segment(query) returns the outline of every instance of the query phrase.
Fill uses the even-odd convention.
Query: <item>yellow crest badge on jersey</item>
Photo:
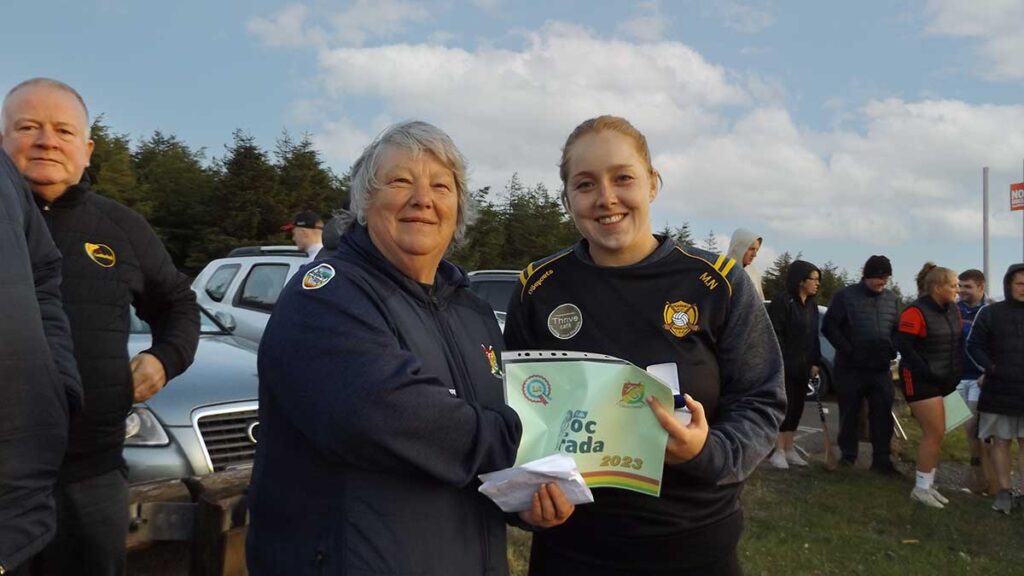
[[[330,264],[321,264],[306,272],[302,280],[302,287],[307,290],[313,290],[318,289],[326,285],[336,274],[335,270]]]
[[[699,331],[698,321],[699,317],[699,313],[696,306],[680,301],[672,303],[666,303],[663,313],[664,323],[663,327],[675,336],[679,338],[684,337],[692,331]]]
[[[109,246],[102,244],[97,244],[86,242],[84,245],[85,252],[92,261],[102,267],[106,268],[113,267],[116,263],[116,254]]]

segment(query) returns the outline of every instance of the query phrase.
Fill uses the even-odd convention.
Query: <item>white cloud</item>
[[[598,39],[586,30],[563,24],[549,24],[542,31],[529,34],[522,51],[488,48],[475,51],[432,45],[391,45],[372,48],[340,48],[322,53],[320,59],[325,93],[339,99],[354,97],[374,100],[395,118],[421,117],[443,127],[472,154],[477,178],[499,178],[494,184],[498,189],[513,171],[519,171],[526,182],[551,181],[552,167],[557,161],[560,144],[578,121],[603,113],[620,113],[645,126],[659,126],[667,134],[686,139],[713,128],[721,119],[710,110],[747,103],[749,94],[728,79],[726,71],[705,61],[698,53],[679,43],[636,44]]]
[[[429,43],[322,49],[317,57],[320,74],[313,93],[293,110],[296,117],[331,118],[313,129],[316,145],[339,170],[344,170],[378,131],[394,120],[420,117],[447,130],[471,160],[472,185],[501,190],[514,171],[527,185],[543,181],[552,191],[558,187],[556,166],[564,139],[579,121],[605,112],[625,116],[646,133],[666,185],[653,207],[655,223],[690,221],[698,238],[707,233],[708,222],[748,222],[769,238],[784,237],[881,245],[977,238],[980,231],[980,168],[993,165],[993,203],[998,207],[1002,182],[1016,181],[1024,146],[1024,134],[1011,128],[1024,124],[1024,106],[988,106],[941,99],[918,100],[880,99],[858,105],[843,100],[823,104],[844,110],[843,127],[823,132],[800,127],[787,108],[785,88],[775,81],[724,69],[680,42],[635,43],[606,39],[573,24],[549,23],[539,31],[527,33],[522,47],[465,49]],[[1014,219],[1000,213],[993,220],[993,234],[1006,237],[1018,233]],[[371,103],[371,120],[363,108]]]
[[[995,80],[1024,80],[1024,59],[1020,58],[1024,50],[1024,36],[1020,33],[1024,26],[1024,4],[1018,0],[987,0],[983,2],[966,2],[959,0],[928,0],[925,13],[929,19],[927,30],[930,34],[974,39],[978,42],[977,52],[984,65],[978,75]]]
[[[655,0],[641,2],[637,5],[639,13],[635,17],[620,24],[618,28],[619,32],[644,42],[654,42],[662,39],[668,24],[668,19],[661,13],[660,1]]]
[[[306,25],[310,10],[305,6],[300,4],[291,4],[283,8],[271,18],[253,17],[246,24],[247,30],[254,35],[265,45],[273,47],[288,47],[292,48],[322,44],[325,38],[325,34],[321,28]]]
[[[370,37],[392,37],[404,31],[406,23],[427,20],[430,16],[429,10],[421,3],[403,0],[355,0],[350,7],[331,18],[335,31],[337,40],[352,45],[361,45]]]
[[[704,3],[705,11],[721,20],[726,27],[744,33],[753,34],[770,27],[774,24],[774,16],[768,9],[756,6],[752,3],[733,0],[712,0]]]
[[[289,4],[270,18],[256,17],[249,19],[246,24],[246,29],[266,45],[276,47],[292,47],[315,46],[321,48],[336,44],[359,46],[374,38],[391,38],[404,32],[408,23],[428,20],[432,15],[425,4],[404,0],[353,0],[344,10],[332,12],[318,3],[311,7],[304,4]]]

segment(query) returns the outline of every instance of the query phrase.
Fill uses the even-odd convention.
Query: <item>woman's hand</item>
[[[533,497],[531,509],[519,512],[520,519],[527,523],[540,528],[550,528],[564,523],[573,513],[575,506],[570,503],[556,483],[542,484]]]
[[[709,433],[709,429],[702,404],[693,399],[689,394],[684,394],[684,400],[692,415],[690,423],[685,426],[681,423],[652,396],[647,397],[648,404],[661,426],[668,432],[665,459],[665,464],[678,464],[686,462],[697,456],[703,448]]]

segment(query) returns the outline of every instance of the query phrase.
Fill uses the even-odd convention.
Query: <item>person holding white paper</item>
[[[464,271],[443,258],[453,240],[464,232],[469,214],[465,159],[446,133],[428,123],[412,121],[390,127],[368,146],[352,168],[351,207],[356,217],[329,256],[309,264],[283,288],[258,350],[260,431],[249,494],[251,522],[246,542],[249,573],[255,575],[507,575],[505,515],[478,490],[477,475],[510,467],[515,460],[521,429],[518,415],[504,403],[499,357],[503,338],[489,306],[471,292]],[[574,510],[555,483],[540,485],[520,520],[543,529],[563,522]]]
[[[676,244],[671,238],[653,235],[649,209],[659,190],[660,175],[653,167],[645,137],[623,117],[603,116],[584,121],[568,137],[561,158],[562,199],[583,239],[575,245],[530,265],[520,277],[522,285],[512,296],[504,333],[509,350],[571,350],[612,355],[640,367],[673,363],[692,419],[686,426],[673,417],[672,409],[648,398],[647,404],[668,434],[660,498],[614,488],[594,488],[595,503],[579,507],[564,525],[534,534],[530,565],[530,575],[602,574],[741,574],[736,548],[744,525],[738,497],[744,480],[772,449],[785,406],[781,355],[764,307],[743,267],[731,258]],[[624,382],[620,410],[644,409],[644,403],[632,401],[637,383]],[[608,470],[628,477],[630,470],[613,466],[611,457]]]
[[[905,398],[922,430],[922,437],[918,446],[916,480],[909,498],[927,506],[941,509],[949,502],[933,485],[946,425],[943,397],[955,391],[962,372],[961,320],[958,308],[955,303],[958,292],[957,272],[928,262],[917,275],[920,297],[904,310],[900,317],[896,337],[896,344],[901,356],[900,374]]]

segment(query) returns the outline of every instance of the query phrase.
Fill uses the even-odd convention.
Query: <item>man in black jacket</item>
[[[78,372],[74,362],[70,330],[60,300],[61,258],[34,204],[28,187],[6,154],[0,152],[0,263],[0,369],[0,574],[21,574],[23,565],[53,537],[56,527],[56,518],[53,489],[66,446],[69,412],[79,410],[82,395]]]
[[[979,419],[979,438],[992,439],[991,460],[1000,486],[992,509],[1008,514],[1012,511],[1012,497],[1010,481],[1011,460],[1010,447],[1015,437],[1018,443],[1018,471],[1024,475],[1024,262],[1009,266],[1004,279],[1005,300],[988,305],[978,312],[967,340],[967,351],[971,359],[984,372],[984,380],[978,405]]]
[[[843,288],[834,295],[823,321],[823,333],[836,350],[836,388],[839,402],[840,422],[838,442],[842,455],[841,463],[854,464],[858,453],[857,429],[862,400],[868,398],[870,437],[873,449],[871,469],[886,474],[896,473],[890,458],[890,443],[893,429],[892,408],[894,389],[889,363],[897,354],[892,334],[899,315],[898,300],[894,292],[885,287],[892,274],[891,262],[885,256],[873,255],[865,263],[862,280],[857,284]]]
[[[71,422],[69,443],[57,487],[58,530],[55,539],[36,561],[33,569],[42,574],[76,573],[97,575],[124,574],[128,509],[128,492],[122,455],[125,421],[133,402],[145,401],[191,364],[198,341],[199,325],[198,309],[187,278],[177,271],[161,242],[140,214],[92,192],[84,174],[94,145],[88,136],[88,114],[82,98],[73,88],[55,80],[36,78],[17,85],[5,97],[2,110],[3,146],[32,188],[38,206],[63,257],[63,296],[85,394],[85,410]],[[126,353],[131,305],[152,328],[152,347],[130,359]]]

